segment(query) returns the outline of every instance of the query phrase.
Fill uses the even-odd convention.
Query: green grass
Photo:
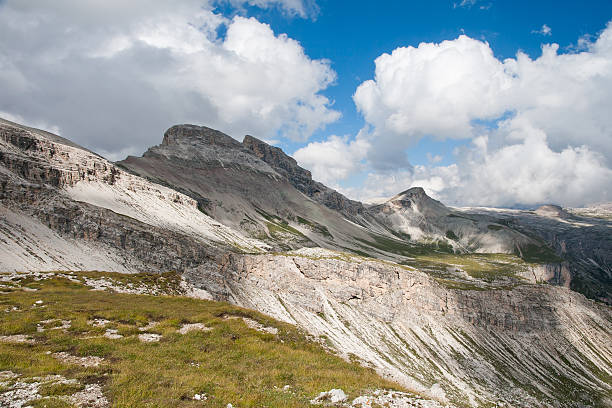
[[[81,384],[76,384],[68,383],[70,384],[62,383],[56,383],[54,384],[43,384],[39,390],[39,394],[43,396],[51,396],[66,395],[70,395],[82,390],[85,387]]]
[[[333,238],[332,234],[331,234],[326,226],[310,221],[299,216],[298,215],[297,220],[298,222],[306,226],[310,229],[324,236],[329,238]]]
[[[447,268],[451,267],[460,269],[472,278],[489,283],[499,280],[506,280],[510,278],[518,280],[518,273],[526,269],[530,266],[527,262],[512,254],[460,254],[438,253],[416,255],[413,259],[403,261],[402,264],[413,267],[433,275],[437,278],[439,282],[452,288],[461,289],[475,289],[477,285],[464,282],[459,282],[448,272]]]
[[[15,289],[0,298],[0,311],[17,305],[20,311],[0,313],[0,335],[29,334],[38,341],[34,344],[18,344],[0,343],[0,371],[9,370],[21,374],[22,378],[55,374],[78,380],[80,384],[98,383],[102,385],[106,396],[118,407],[182,407],[201,406],[202,402],[191,400],[195,393],[207,393],[206,407],[224,407],[230,402],[236,407],[307,407],[309,400],[320,392],[339,387],[353,397],[370,388],[399,388],[396,384],[382,379],[372,370],[344,360],[327,352],[318,344],[308,340],[304,334],[293,326],[276,321],[264,315],[224,303],[199,300],[177,296],[151,296],[92,291],[81,284],[58,278],[29,283],[39,289],[35,293]],[[106,360],[100,367],[88,368],[63,363],[49,354],[63,351],[78,356],[100,356]],[[172,275],[158,276],[100,274],[91,272],[88,276],[111,276],[114,280],[139,282],[152,280],[172,288]],[[248,328],[241,319],[223,319],[227,315],[247,316],[265,325],[277,327],[280,333],[275,336]],[[36,331],[36,322],[53,318],[71,320],[73,326],[65,332],[61,330]],[[138,329],[152,320],[159,324],[149,331],[163,336],[159,343],[142,343],[137,339]],[[202,322],[213,330],[180,335],[177,330],[182,323]],[[44,395],[66,395],[76,392],[76,387],[55,385],[44,388]],[[57,398],[34,401],[33,406],[68,406]],[[114,340],[100,337],[108,327],[117,329],[125,338]],[[103,328],[95,328],[87,324],[87,319],[102,318],[110,320],[111,324]],[[285,385],[291,385],[293,393],[278,391]],[[45,307],[31,307],[38,300],[43,300]]]
[[[453,249],[451,245],[446,242],[440,240],[440,241],[428,243],[410,243],[400,239],[395,239],[376,234],[370,234],[372,241],[355,237],[355,239],[371,248],[375,248],[386,252],[408,257],[413,257],[418,255],[436,253],[453,253]]]
[[[520,257],[527,262],[534,263],[558,263],[563,261],[563,258],[558,256],[548,247],[544,245],[539,246],[534,244],[529,244],[516,249],[516,254]]]
[[[285,234],[290,234],[303,239],[308,240],[308,238],[299,231],[287,224],[278,224],[270,222],[267,222],[266,225],[270,234],[274,238],[281,238]]]

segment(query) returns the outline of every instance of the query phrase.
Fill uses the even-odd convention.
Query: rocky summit
[[[186,356],[181,327],[198,327],[190,336],[199,341],[196,354],[242,346],[215,367],[226,367],[256,349],[265,357],[287,355],[268,347],[291,344],[291,357],[321,346],[328,354],[319,361],[342,370],[347,389],[328,383],[316,392],[302,384],[287,384],[303,375],[293,364],[294,376],[277,374],[279,384],[266,390],[269,399],[341,406],[448,407],[612,407],[612,222],[603,209],[564,209],[552,206],[529,210],[449,207],[433,199],[420,188],[409,189],[378,205],[367,205],[349,199],[318,182],[283,151],[249,135],[242,142],[211,128],[189,125],[172,126],[144,155],[113,163],[59,136],[3,120],[0,124],[0,270],[5,291],[20,291],[30,304],[6,304],[8,313],[40,313],[40,325],[3,324],[2,343],[21,342],[11,347],[47,347],[42,338],[52,333],[54,353],[40,359],[68,358],[79,363],[92,350],[111,350],[105,341],[127,346],[146,340],[162,350],[166,367],[180,360],[192,368],[210,369],[204,357]],[[117,311],[128,301],[116,292],[150,295],[138,301],[154,302],[157,295],[178,295],[228,302],[236,306],[213,306],[158,298],[172,307],[170,314],[148,302],[141,312],[90,311],[92,323],[116,320],[116,328],[85,330],[86,317],[71,314],[72,329],[50,314],[65,299],[79,299],[79,310],[88,310],[86,288],[96,289],[94,301],[104,303],[105,290]],[[239,401],[222,401],[221,379],[176,396],[177,401],[212,401],[213,406],[240,406]],[[42,392],[43,386],[68,381],[63,378],[18,380],[20,374],[2,371],[0,401],[19,387]],[[360,391],[338,357],[354,364],[371,387],[396,384],[398,391],[375,389]],[[119,405],[120,392],[97,387],[94,398]],[[111,370],[112,386],[132,384]],[[114,358],[137,354],[143,346],[139,344]],[[258,363],[254,358],[251,368],[234,378],[249,378]],[[206,321],[197,321],[197,307],[207,308]],[[322,377],[335,371],[330,366],[320,367]],[[101,336],[86,347],[80,343],[97,334]],[[79,340],[61,337],[68,335],[79,329]],[[36,290],[49,296],[35,303]],[[302,332],[311,343],[296,340]],[[265,331],[253,337],[247,329]],[[160,388],[170,380],[158,379]]]

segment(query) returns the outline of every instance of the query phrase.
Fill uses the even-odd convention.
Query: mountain
[[[441,203],[429,197],[422,188],[416,187],[403,192],[395,196],[383,204],[373,206],[369,210],[389,228],[398,232],[407,238],[419,241],[435,241],[445,240],[456,252],[512,253],[516,252],[518,248],[526,246],[543,247],[542,243],[504,225],[498,223],[498,220],[492,217],[484,217],[450,209]]]
[[[317,183],[284,153],[249,137],[243,143],[212,129],[187,125],[169,128],[159,146],[152,147],[141,158],[131,157],[116,164],[59,137],[3,120],[0,125],[0,271],[21,271],[35,279],[42,270],[162,273],[174,270],[188,293],[253,309],[300,328],[340,357],[362,363],[411,390],[450,406],[593,407],[612,406],[612,308],[607,304],[593,301],[568,287],[583,274],[594,282],[603,279],[583,257],[591,258],[599,267],[609,265],[609,241],[600,235],[609,230],[609,221],[555,213],[476,208],[464,209],[450,208],[428,197],[422,189],[411,189],[376,207],[356,203]],[[575,272],[575,263],[585,268]]]
[[[247,135],[243,144],[229,136],[208,128],[189,125],[176,125],[167,130],[160,145],[149,148],[141,158],[131,156],[116,164],[124,169],[154,182],[168,186],[184,193],[197,201],[205,212],[221,223],[266,243],[276,250],[285,250],[319,246],[331,249],[350,250],[377,255],[389,259],[398,259],[398,254],[386,251],[374,242],[374,246],[368,242],[373,241],[372,234],[395,241],[394,236],[370,216],[364,216],[364,205],[351,200],[313,180],[309,172],[298,166],[294,159],[284,154],[281,150]]]

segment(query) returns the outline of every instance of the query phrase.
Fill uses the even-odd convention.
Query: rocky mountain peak
[[[186,124],[171,126],[165,133],[163,138],[162,145],[166,146],[201,143],[226,147],[234,147],[239,148],[241,147],[240,143],[228,135],[216,130],[203,126],[199,126]]]
[[[346,216],[350,218],[363,212],[364,208],[362,203],[351,200],[334,190],[327,187],[321,183],[313,180],[311,172],[299,166],[296,160],[283,152],[280,148],[272,146],[261,140],[247,134],[243,141],[243,146],[248,149],[256,156],[268,164],[280,174],[288,179],[294,187],[303,193],[326,206],[329,208],[340,211]]]
[[[426,193],[424,189],[421,187],[413,187],[409,189],[399,193],[398,196],[402,196],[411,197],[422,199],[426,197],[429,198]]]
[[[290,179],[293,179],[301,183],[307,182],[307,180],[313,180],[310,171],[302,168],[298,165],[296,160],[286,154],[278,147],[272,146],[265,142],[250,135],[245,135],[243,142],[243,146],[253,152],[256,156],[270,165],[283,175]]]
[[[422,187],[413,187],[398,194],[389,200],[388,202],[395,206],[412,209],[424,214],[433,215],[444,215],[450,211],[444,204],[428,196]]]

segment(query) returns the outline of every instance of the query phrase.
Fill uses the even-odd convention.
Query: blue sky
[[[280,8],[264,10],[250,6],[247,13],[271,25],[276,33],[285,33],[299,41],[311,58],[329,58],[338,76],[336,83],[323,93],[336,103],[334,107],[342,113],[342,118],[314,135],[312,140],[323,140],[328,134],[355,135],[364,124],[363,116],[356,110],[352,97],[358,85],[365,80],[374,77],[374,58],[402,46],[416,46],[422,42],[437,42],[454,39],[463,33],[473,38],[487,41],[499,59],[514,57],[520,49],[533,58],[541,56],[541,44],[553,42],[560,44],[560,52],[567,52],[566,48],[576,44],[578,38],[587,35],[596,36],[612,18],[612,2],[604,0],[579,2],[546,0],[480,1],[462,6],[460,1],[437,0],[427,1],[390,1],[376,2],[359,0],[349,1],[318,0],[319,13],[312,18],[290,18]],[[425,140],[406,152],[412,164],[425,164],[427,152],[443,155],[445,164],[453,160],[449,155],[459,142],[440,143],[435,141]],[[284,140],[278,145],[291,153],[303,144]],[[545,24],[551,28],[551,35],[535,34]],[[231,14],[232,10],[224,9],[225,13]]]
[[[334,101],[334,108],[341,112],[342,118],[314,134],[311,140],[324,140],[329,134],[348,135],[352,139],[365,124],[362,115],[357,111],[352,96],[360,83],[374,76],[374,61],[379,55],[390,52],[398,47],[415,46],[422,42],[438,43],[444,40],[452,40],[463,34],[489,43],[496,57],[501,60],[515,57],[519,49],[534,59],[540,56],[542,43],[559,43],[559,53],[575,52],[578,38],[596,38],[612,17],[612,1],[478,1],[462,5],[458,2],[442,0],[432,1],[389,1],[381,2],[361,1],[343,2],[322,0],[318,3],[319,13],[311,19],[289,18],[279,9],[272,10],[248,9],[259,19],[270,24],[276,32],[282,32],[299,41],[311,58],[328,58],[337,74],[337,82],[322,93]],[[411,144],[405,152],[411,165],[428,165],[432,156],[439,156],[438,165],[450,165],[456,161],[455,148],[471,143],[469,138],[458,140],[438,140],[434,137],[425,137]],[[367,167],[338,182],[337,188],[358,189],[370,171]],[[304,145],[281,138],[280,147],[291,153]],[[549,34],[540,32],[544,24],[551,29]]]
[[[0,0],[0,116],[56,132],[115,161],[142,152],[160,142],[163,131],[175,123],[193,123],[217,128],[241,140],[245,133],[276,143],[312,172],[314,177],[356,200],[378,200],[418,184],[436,198],[453,205],[532,206],[550,202],[573,207],[612,200],[612,53],[612,1],[433,0],[421,1],[246,0],[113,0],[84,2],[77,0],[32,1]]]

